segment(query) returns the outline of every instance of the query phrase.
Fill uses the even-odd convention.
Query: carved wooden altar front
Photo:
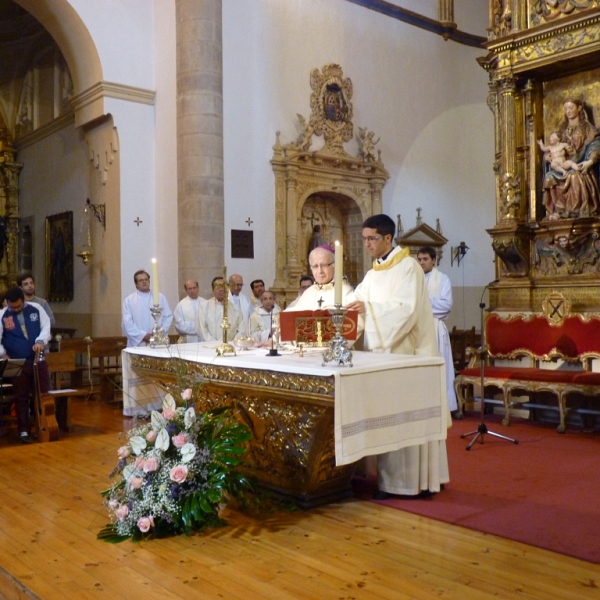
[[[343,145],[354,137],[352,118],[352,83],[349,78],[344,78],[340,65],[327,65],[311,72],[311,115],[308,120],[298,114],[301,130],[298,140],[283,144],[277,131],[272,162],[275,178],[276,275],[272,288],[278,295],[279,303],[292,300],[297,296],[299,276],[309,273],[307,259],[310,242],[316,225],[320,227],[322,241],[332,245],[336,239],[344,243],[344,273],[353,285],[359,283],[369,266],[364,256],[362,238],[362,222],[368,217],[382,212],[382,189],[389,176],[375,147],[379,140],[366,128],[359,128],[358,137],[359,150],[357,158],[348,154]],[[313,150],[313,136],[322,136],[324,140],[322,147]]]
[[[489,54],[479,62],[490,74],[488,104],[494,115],[495,135],[496,225],[488,229],[496,257],[496,282],[490,286],[490,305],[493,310],[541,311],[541,300],[552,290],[559,289],[571,298],[575,313],[597,309],[597,287],[600,282],[600,191],[598,184],[600,169],[600,132],[595,128],[600,122],[600,3],[596,0],[569,1],[490,0],[490,18],[487,47]]]

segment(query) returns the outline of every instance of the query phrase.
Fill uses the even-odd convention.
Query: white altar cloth
[[[335,381],[334,416],[336,464],[340,466],[354,462],[365,456],[378,454],[446,438],[448,421],[443,358],[437,357],[361,352],[353,352],[354,367],[321,366],[322,353],[307,353],[302,357],[295,353],[274,357],[267,356],[267,350],[263,348],[237,352],[237,356],[218,357],[214,352],[218,342],[201,342],[171,346],[167,348],[128,348],[123,350],[124,414],[130,416],[145,414],[162,406],[163,391],[150,382],[135,376],[131,370],[130,357],[135,354],[160,358],[177,358],[207,364],[238,368],[327,377],[333,376]]]

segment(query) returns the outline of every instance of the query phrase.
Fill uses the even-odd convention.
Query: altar
[[[244,471],[257,480],[260,487],[289,498],[302,506],[314,506],[352,495],[350,483],[356,462],[361,458],[431,441],[445,439],[448,422],[443,359],[436,357],[395,355],[379,353],[354,352],[354,368],[322,366],[322,354],[311,349],[301,357],[296,351],[272,358],[265,349],[240,350],[236,356],[218,357],[215,351],[216,341],[159,348],[128,348],[123,351],[124,414],[131,416],[146,415],[152,410],[161,408],[164,392],[158,383],[175,383],[178,373],[201,376],[205,380],[195,406],[200,410],[221,406],[234,406],[236,417],[248,427],[254,435],[244,459]]]

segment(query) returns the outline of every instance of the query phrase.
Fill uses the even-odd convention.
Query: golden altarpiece
[[[349,156],[343,145],[354,137],[352,94],[352,81],[344,76],[340,65],[331,64],[311,70],[310,81],[312,92],[310,100],[311,114],[308,119],[298,115],[301,130],[298,140],[283,144],[278,131],[271,161],[275,177],[276,273],[273,289],[278,295],[279,302],[288,302],[297,297],[299,277],[310,272],[307,261],[309,248],[320,243],[332,245],[336,239],[344,244],[344,273],[353,285],[359,283],[371,264],[364,257],[362,238],[362,222],[368,217],[382,212],[382,189],[389,176],[381,160],[381,152],[375,147],[379,141],[373,131],[360,127],[356,136],[358,143],[358,156]],[[313,151],[313,137],[323,136],[324,143],[321,148]]]
[[[596,0],[490,0],[490,17],[486,56],[478,61],[489,73],[489,105],[495,120],[496,225],[488,230],[496,257],[496,282],[490,286],[490,309],[498,311],[541,311],[542,299],[554,289],[570,297],[575,312],[589,312],[598,309],[600,276],[600,193],[599,189],[600,155],[600,80],[600,3]]]
[[[19,173],[23,165],[15,162],[15,149],[13,145],[13,140],[4,122],[0,116],[0,291],[4,291],[15,284],[19,269],[18,254],[19,211],[18,200],[19,189],[18,184]]]

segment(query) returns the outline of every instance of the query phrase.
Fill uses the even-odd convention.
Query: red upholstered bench
[[[565,419],[568,408],[566,404],[568,395],[575,392],[589,396],[600,395],[600,373],[590,371],[591,359],[600,358],[600,317],[577,315],[558,316],[553,320],[541,315],[526,317],[521,315],[505,319],[493,313],[486,318],[484,339],[486,359],[484,370],[484,387],[495,387],[501,390],[506,414],[502,424],[509,425],[513,391],[520,391],[528,393],[551,392],[557,397],[560,422],[557,430],[562,434],[565,430]],[[455,381],[460,411],[464,410],[465,390],[480,382],[481,375],[478,357],[474,354],[468,367],[460,372]],[[516,364],[508,366],[495,365],[494,360],[505,359],[518,363],[526,356],[533,366],[526,367]],[[549,363],[560,359],[564,363],[555,370],[541,368],[542,363]]]

